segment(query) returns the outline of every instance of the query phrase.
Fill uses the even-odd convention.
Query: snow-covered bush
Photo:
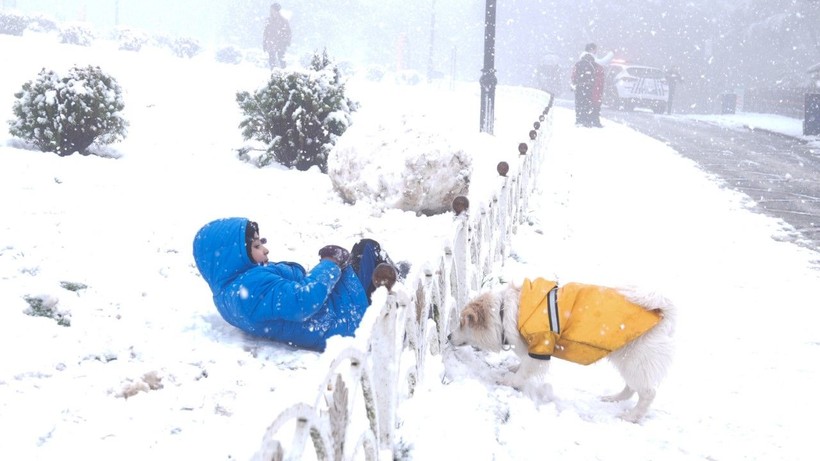
[[[29,17],[27,29],[36,32],[42,32],[46,33],[58,30],[58,26],[56,22],[52,18],[45,16],[41,14],[34,14]]]
[[[124,106],[121,89],[117,82],[98,67],[72,67],[65,78],[58,76],[54,71],[43,69],[34,80],[24,84],[21,91],[16,93],[13,109],[16,119],[10,121],[10,133],[25,140],[30,141],[43,151],[56,153],[62,157],[77,152],[87,154],[86,150],[92,143],[107,144],[120,140],[125,136],[127,124],[120,114]]]
[[[382,81],[386,73],[385,69],[381,66],[376,65],[372,65],[367,68],[365,75],[366,79],[372,81]]]
[[[417,85],[421,83],[424,79],[422,75],[418,72],[413,70],[405,70],[399,72],[395,75],[395,79],[396,83],[408,85]]]
[[[71,324],[71,317],[70,312],[58,308],[59,299],[49,296],[26,296],[24,297],[29,307],[23,312],[27,315],[38,317],[45,317],[50,318],[56,321],[58,325],[69,327]]]
[[[114,38],[117,43],[120,50],[131,51],[140,51],[143,46],[149,41],[149,35],[143,31],[124,27],[120,27],[114,33]]]
[[[202,52],[202,47],[197,39],[186,37],[178,37],[172,43],[172,50],[176,56],[184,58],[191,58]]]
[[[178,37],[165,34],[153,34],[150,41],[152,46],[170,50],[175,56],[183,58],[192,58],[201,52],[203,48],[197,39],[190,37]]]
[[[350,126],[350,114],[357,109],[357,104],[345,97],[345,88],[338,68],[332,64],[325,51],[322,56],[315,54],[310,68],[303,70],[290,70],[274,69],[267,86],[253,93],[243,92],[237,93],[237,101],[245,117],[240,124],[244,138],[258,140],[268,147],[266,153],[256,160],[258,166],[265,166],[274,161],[290,168],[305,170],[317,165],[322,172],[326,172],[328,152],[337,139]]]
[[[242,60],[242,53],[236,48],[232,46],[228,46],[222,48],[218,50],[215,57],[218,62],[229,64],[239,64]]]
[[[169,35],[160,33],[156,33],[151,35],[151,45],[158,48],[165,48],[173,51],[174,38]]]
[[[0,14],[0,34],[18,36],[22,36],[29,23],[29,17],[13,11],[2,11]]]
[[[90,46],[95,38],[92,28],[87,23],[68,23],[60,27],[59,35],[60,37],[61,43],[78,45],[83,46]]]

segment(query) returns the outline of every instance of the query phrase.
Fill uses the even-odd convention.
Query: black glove
[[[335,245],[327,245],[319,250],[319,256],[323,259],[329,259],[336,263],[340,268],[344,269],[349,263],[350,256],[349,251],[342,247]]]

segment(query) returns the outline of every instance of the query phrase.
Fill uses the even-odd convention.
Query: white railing
[[[469,200],[461,195],[452,203],[455,214],[452,241],[444,246],[441,256],[404,284],[405,289],[389,293],[381,288],[373,294],[373,303],[353,338],[333,337],[322,357],[328,371],[317,386],[312,403],[298,402],[282,410],[264,434],[262,445],[255,458],[260,461],[313,459],[338,461],[351,459],[392,460],[396,439],[396,413],[399,397],[412,398],[416,387],[424,378],[425,360],[439,359],[459,308],[479,289],[484,278],[493,273],[494,265],[503,263],[508,256],[511,237],[523,221],[531,193],[552,133],[552,96],[529,134],[529,140],[520,144],[517,166],[502,162],[498,164],[499,184],[492,197],[477,210],[471,210]],[[306,448],[309,440],[313,450]]]

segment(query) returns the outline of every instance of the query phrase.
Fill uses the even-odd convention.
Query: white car
[[[620,62],[613,62],[608,65],[603,100],[608,106],[630,111],[637,107],[647,108],[658,114],[665,113],[667,105],[669,94],[666,76],[663,70],[654,67],[639,65],[633,65]]]

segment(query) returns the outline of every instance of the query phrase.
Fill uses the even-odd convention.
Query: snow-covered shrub
[[[178,37],[172,43],[172,50],[176,56],[184,58],[192,58],[201,52],[202,48],[198,40],[188,37]]]
[[[230,64],[239,64],[242,60],[242,53],[236,48],[232,46],[228,46],[218,50],[216,54],[216,59],[218,62]]]
[[[423,81],[424,79],[420,73],[416,71],[412,70],[405,70],[397,73],[395,77],[396,83],[408,85],[417,85]]]
[[[203,48],[197,39],[189,37],[177,37],[165,34],[153,34],[150,41],[152,46],[159,48],[170,50],[175,56],[183,58],[192,58],[201,52]]]
[[[29,17],[27,29],[36,32],[50,32],[58,30],[58,25],[52,18],[45,16],[41,14],[35,14]]]
[[[325,52],[322,56],[315,54],[310,69],[294,70],[273,69],[268,85],[254,93],[243,92],[237,93],[237,101],[245,117],[240,124],[244,138],[257,140],[267,146],[267,152],[257,159],[258,166],[265,166],[274,161],[290,168],[305,170],[317,165],[322,172],[326,172],[328,152],[339,136],[347,130],[351,120],[350,114],[357,109],[357,104],[345,97],[345,87],[337,67],[333,65]]]
[[[87,154],[86,150],[92,143],[107,144],[120,140],[125,136],[127,124],[120,114],[124,106],[121,89],[117,82],[98,67],[72,67],[65,78],[58,76],[54,71],[43,69],[34,80],[24,84],[21,91],[16,93],[13,108],[16,119],[10,121],[10,134],[32,142],[43,151],[65,156],[77,152]]]
[[[174,38],[169,35],[165,34],[157,33],[159,34],[152,34],[151,38],[151,42],[152,46],[159,48],[165,48],[173,51]]]
[[[29,17],[13,11],[0,11],[0,34],[18,36],[22,36],[29,24]]]
[[[67,327],[71,325],[70,321],[71,317],[70,312],[65,311],[58,308],[58,299],[50,296],[25,296],[24,298],[29,306],[24,312],[27,315],[39,317],[45,317],[53,319],[60,325]]]
[[[367,80],[374,81],[382,81],[386,73],[385,69],[381,66],[376,65],[372,65],[367,68],[365,76]]]
[[[356,203],[361,201],[385,208],[394,208],[426,215],[436,215],[451,210],[453,200],[458,196],[468,194],[473,162],[473,157],[462,147],[466,144],[460,139],[442,139],[441,130],[431,124],[426,127],[416,121],[409,123],[410,117],[417,119],[420,115],[404,115],[395,119],[383,118],[374,124],[365,121],[352,127],[345,135],[341,137],[331,151],[328,160],[328,175],[336,191],[346,203]]]
[[[77,292],[88,288],[88,286],[83,283],[79,282],[61,281],[60,286],[68,291]]]
[[[83,46],[90,46],[95,38],[92,28],[87,23],[69,23],[63,25],[60,29],[59,34],[61,43],[78,45]]]
[[[117,29],[114,34],[114,38],[118,45],[118,49],[126,51],[140,51],[141,49],[149,40],[148,34],[143,31],[130,28],[121,27]]]

